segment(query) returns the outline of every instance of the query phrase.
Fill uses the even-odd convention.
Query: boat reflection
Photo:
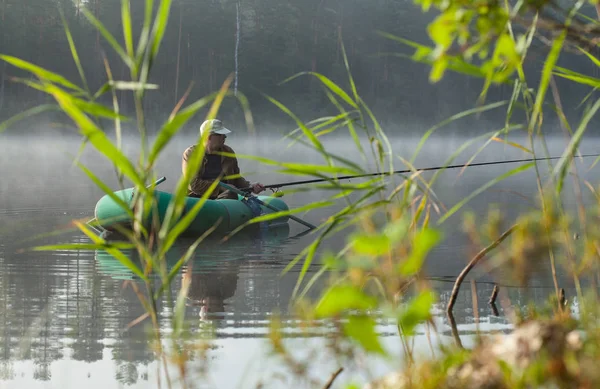
[[[186,304],[189,315],[196,315],[202,320],[218,321],[227,318],[227,300],[232,298],[236,293],[241,269],[247,272],[259,271],[270,264],[279,268],[282,262],[281,255],[285,243],[289,238],[290,227],[287,223],[266,229],[259,229],[239,233],[224,241],[219,238],[208,238],[198,246],[186,265],[182,266],[180,274],[174,278],[171,286],[174,296],[179,292],[184,277],[190,277],[191,284],[188,291]],[[117,258],[103,250],[96,250],[95,257],[97,268],[101,274],[119,280],[142,283],[141,279]],[[166,254],[167,271],[172,270],[194,241],[190,239],[180,239]],[[122,250],[135,265],[141,265],[137,250]],[[160,282],[158,274],[152,272],[151,279]]]

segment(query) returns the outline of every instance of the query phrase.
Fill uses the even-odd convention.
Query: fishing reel
[[[273,198],[274,197],[275,197],[279,198],[284,196],[284,193],[282,192],[280,192],[279,188],[268,188],[271,190]]]

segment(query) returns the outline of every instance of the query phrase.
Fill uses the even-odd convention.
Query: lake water
[[[41,137],[2,134],[0,146],[0,388],[139,388],[156,387],[158,366],[149,347],[146,321],[126,328],[144,313],[132,285],[144,286],[108,254],[88,251],[34,252],[21,250],[32,245],[89,241],[69,224],[73,219],[88,220],[93,217],[94,204],[103,194],[72,162],[79,149],[81,139],[50,135]],[[328,326],[312,331],[308,337],[300,337],[300,324],[288,308],[301,265],[282,275],[284,267],[315,238],[311,235],[297,236],[305,228],[294,221],[263,236],[244,234],[221,246],[212,239],[200,245],[188,270],[192,272],[192,285],[185,313],[194,333],[202,334],[213,325],[215,332],[206,355],[190,364],[191,387],[220,388],[290,387],[320,387],[340,365],[345,369],[332,387],[337,389],[350,382],[363,383],[401,365],[402,346],[395,328],[382,325],[377,329],[384,335],[384,345],[398,359],[386,360],[359,355],[351,361],[338,361],[326,347]],[[429,256],[424,271],[442,295],[435,312],[437,331],[436,335],[421,326],[412,346],[426,357],[436,344],[456,341],[444,312],[454,280],[472,255],[472,248],[460,227],[460,213],[443,224],[444,240]],[[511,327],[500,306],[497,316],[486,303],[493,288],[492,279],[476,269],[462,287],[454,312],[459,338],[465,348],[473,344],[475,331],[507,330]],[[466,207],[483,216],[491,203],[498,205],[510,223],[520,211],[532,209],[537,188],[533,170],[497,184],[471,200]],[[516,167],[517,163],[450,170],[441,174],[434,190],[447,209],[488,181]],[[289,148],[275,136],[264,136],[254,139],[232,136],[227,141],[239,154],[253,154],[290,162],[324,163],[316,153],[298,144]],[[279,356],[272,355],[267,337],[270,320],[276,312],[281,314],[285,343],[294,357],[310,362],[308,374],[317,384],[297,378]],[[168,178],[158,189],[171,192],[180,176],[180,154],[194,139],[182,136],[169,145],[159,161],[159,174]],[[429,139],[415,163],[417,167],[440,166],[466,139],[440,136]],[[531,299],[541,304],[553,290],[553,282],[547,271],[541,271],[528,295],[514,285],[505,286],[512,303],[520,306]],[[241,170],[250,180],[268,184],[304,178],[278,174],[254,161],[240,159]],[[521,151],[493,141],[473,162],[478,162],[530,157]],[[88,148],[84,152],[80,161],[117,189],[114,172],[103,158]],[[326,147],[339,155],[361,164],[355,145],[345,137],[327,137]],[[283,196],[292,209],[324,198],[328,193],[314,191]],[[408,160],[417,145],[418,139],[392,138],[395,153]],[[337,205],[298,215],[317,225],[342,206],[341,202]],[[581,177],[598,186],[597,169],[586,171],[595,159],[589,157],[579,164]],[[346,243],[344,234],[326,241],[323,247],[337,251]],[[564,138],[549,140],[551,155],[558,155],[564,146]],[[586,139],[580,151],[594,154],[600,144],[594,139]],[[475,144],[461,154],[454,163],[464,163],[482,143]],[[569,297],[575,296],[568,276],[559,275]],[[125,140],[125,149],[129,155],[137,155],[136,143]],[[570,192],[565,195],[565,204],[572,208],[576,197]],[[174,251],[174,258],[187,246],[183,240]],[[478,310],[474,311],[472,287],[476,289]],[[317,297],[321,284],[317,283],[309,296]],[[586,202],[593,201],[588,189],[584,188]],[[539,163],[543,177],[548,175],[543,162]],[[316,263],[309,270],[310,276],[320,268]],[[398,157],[395,163],[398,169],[405,168]],[[182,283],[178,277],[175,289]]]

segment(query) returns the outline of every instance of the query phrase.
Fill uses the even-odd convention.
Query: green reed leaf
[[[348,318],[348,321],[343,326],[344,333],[349,337],[357,342],[368,352],[384,355],[387,354],[381,344],[378,336],[375,330],[376,323],[373,318],[365,315],[357,316],[353,315]]]
[[[300,163],[291,163],[281,162],[268,158],[251,155],[227,153],[228,152],[220,152],[216,154],[230,157],[245,158],[245,159],[254,160],[265,164],[284,168],[286,172],[297,174],[314,175],[321,177],[323,173],[356,175],[362,173],[362,171],[352,168],[327,165],[306,164]],[[330,178],[334,180],[334,177]]]
[[[472,115],[481,113],[501,107],[507,104],[509,102],[505,100],[504,101],[500,101],[460,112],[455,114],[430,128],[425,133],[421,138],[409,162],[414,163],[414,162],[421,149],[429,137],[436,131],[440,128],[446,125],[458,120]]]
[[[491,180],[470,194],[458,203],[453,207],[438,221],[438,225],[442,224],[446,220],[455,213],[470,200],[490,187],[503,180],[507,178],[520,173],[527,170],[535,165],[535,162],[531,162],[520,166],[507,172],[502,175]]]
[[[73,103],[80,109],[84,112],[94,116],[103,117],[111,119],[118,119],[122,121],[129,121],[128,117],[121,115],[117,113],[112,109],[100,104],[86,101],[78,99],[73,99]]]
[[[0,133],[6,130],[12,125],[24,119],[44,112],[53,111],[59,111],[60,109],[58,105],[52,104],[44,104],[29,109],[17,114],[6,120],[0,123]]]
[[[130,7],[130,0],[121,0],[121,14],[123,31],[123,35],[125,43],[127,55],[131,58],[134,58],[133,40],[132,31],[132,27]]]
[[[318,118],[307,123],[308,128],[310,125],[310,130],[316,134],[324,132],[324,131],[331,132],[330,128],[336,129],[344,126],[350,121],[349,117],[354,111],[346,112],[344,111],[338,115],[334,116],[329,116]],[[288,144],[288,148],[292,146],[297,142],[302,140],[303,135],[300,128],[296,128],[289,132],[285,133],[284,139],[288,138],[292,138],[292,141]],[[295,135],[299,133],[298,137]],[[317,124],[313,126],[312,124]]]
[[[164,240],[161,245],[161,250],[163,254],[173,245],[176,240],[189,226],[194,220],[205,203],[219,183],[219,180],[214,180],[213,182],[207,190],[188,212],[186,212],[185,216],[178,221],[172,229],[167,232],[167,224],[164,224],[159,236],[164,236]],[[220,220],[216,222],[218,224],[223,221]]]
[[[356,253],[374,256],[378,256],[386,254],[390,252],[392,248],[392,241],[388,236],[381,234],[357,234],[350,238],[352,247]]]
[[[292,118],[301,129],[304,134],[310,141],[317,151],[318,151],[324,156],[326,160],[330,161],[328,154],[322,144],[314,134],[307,128],[305,124],[284,105],[270,96],[265,96],[268,100],[289,116]]]
[[[153,29],[153,40],[151,44],[150,61],[153,61],[157,55],[165,33],[169,17],[172,0],[161,0],[158,11],[156,17]]]
[[[201,109],[214,100],[216,93],[202,98],[187,107],[162,126],[151,149],[148,159],[148,164],[152,166],[163,149],[184,125]]]
[[[63,86],[64,87],[83,93],[85,93],[85,91],[62,76],[47,70],[31,63],[12,56],[4,55],[0,55],[0,59],[1,59],[12,65],[16,67],[34,74],[40,79],[49,81]]]
[[[60,14],[61,18],[65,31],[72,57],[77,68],[81,79],[85,89],[89,95],[90,92],[86,77],[80,60],[78,52],[75,45],[70,29],[66,20],[63,12],[60,8]]]
[[[299,253],[283,270],[283,274],[287,273],[303,256],[304,258],[304,262],[300,271],[297,278],[296,284],[293,291],[292,295],[293,299],[297,294],[299,290],[301,284],[308,271],[308,270],[314,259],[314,257],[318,248],[321,243],[333,228],[339,222],[335,221],[329,225],[325,227],[323,233],[316,238],[313,242]]]
[[[155,84],[151,84],[143,82],[123,81],[109,81],[109,85],[112,89],[119,90],[129,90],[133,91],[146,90],[154,90],[159,89],[159,85]]]
[[[82,134],[88,138],[88,139],[100,153],[104,154],[107,158],[133,182],[138,186],[144,188],[144,183],[138,174],[135,168],[126,156],[121,153],[118,149],[96,125],[78,108],[72,96],[53,85],[48,85],[46,88],[47,92],[53,95],[63,110],[78,126]]]
[[[317,72],[305,71],[296,74],[281,82],[281,84],[288,82],[294,79],[303,75],[311,75],[317,78],[330,90],[351,106],[356,109],[358,109],[358,104],[340,87],[335,83],[325,76]]]
[[[398,318],[399,324],[402,329],[403,335],[408,336],[414,335],[414,330],[417,325],[431,319],[432,316],[431,309],[436,300],[435,294],[431,291],[422,291],[414,298],[411,301],[406,308],[402,310]]]
[[[125,202],[124,199],[116,195],[115,192],[102,181],[91,171],[89,169],[79,162],[77,162],[77,166],[81,168],[87,176],[115,202],[122,210],[126,212],[128,216],[132,219],[135,217],[131,209],[130,205]]]
[[[445,167],[450,165],[456,158],[457,156],[473,144],[479,141],[488,137],[496,137],[502,133],[506,133],[523,128],[523,125],[513,125],[496,131],[488,132],[476,137],[470,139],[459,146],[452,154],[443,164],[444,168],[438,169],[429,181],[429,185],[433,185],[437,179],[439,175],[447,169]]]
[[[185,316],[186,300],[191,285],[192,279],[192,275],[193,274],[189,273],[184,274],[179,293],[177,297],[176,302],[173,313],[172,323],[173,327],[173,331],[172,335],[174,339],[178,339],[181,334],[183,328]]]
[[[391,158],[392,154],[392,149],[391,143],[382,128],[371,109],[369,107],[361,98],[358,98],[361,106],[367,113],[367,114],[373,123],[376,133],[378,134],[385,144],[387,149],[387,154],[390,158],[389,159],[389,172],[394,171],[393,158]],[[381,163],[383,164],[383,160]]]
[[[105,247],[104,250],[109,254],[116,258],[122,265],[126,267],[135,274],[143,280],[148,281],[147,276],[143,272],[133,261],[117,248]],[[103,239],[98,236],[93,232],[85,225],[79,222],[75,221],[74,223],[79,227],[81,231],[89,237],[93,242],[97,244],[101,244],[105,243]]]
[[[429,228],[425,228],[417,232],[412,241],[412,250],[410,256],[400,264],[399,269],[401,275],[406,276],[411,276],[419,272],[422,267],[427,255],[435,245],[439,243],[442,238],[441,232],[437,230]]]
[[[111,87],[109,83],[107,82],[99,88],[97,92],[93,95],[92,100],[96,100],[103,95],[108,92],[111,91]]]
[[[316,209],[335,205],[335,202],[326,200],[322,201],[312,202],[310,204],[292,209],[279,211],[267,210],[270,212],[260,216],[255,217],[249,220],[248,224],[253,224],[272,220],[291,215],[312,210]],[[263,201],[267,204],[269,204],[268,200]]]
[[[553,75],[559,76],[559,77],[573,81],[577,83],[587,85],[596,88],[600,87],[600,79],[569,70],[561,67],[557,67],[555,72],[553,72]]]
[[[328,156],[334,161],[340,162],[345,165],[352,169],[354,169],[358,172],[361,172],[358,174],[362,174],[366,173],[363,167],[360,165],[352,161],[345,158],[339,156],[330,152],[328,152]],[[297,142],[309,147],[311,146],[305,141],[301,139],[297,139]],[[361,148],[361,156],[363,156],[363,160],[365,160],[364,155],[364,153]]]
[[[88,10],[85,8],[81,8],[84,15],[88,20],[102,35],[113,49],[122,59],[127,66],[131,69],[135,66],[133,59],[127,55],[127,54],[115,38],[97,18]]]
[[[153,0],[145,0],[145,7],[144,20],[136,53],[136,66],[138,70],[141,67],[143,59],[144,54],[148,48],[148,44],[152,23],[153,4]]]
[[[171,269],[166,280],[157,291],[155,294],[155,299],[159,299],[165,289],[171,285],[174,278],[178,275],[181,268],[188,263],[195,253],[197,248],[199,244],[207,238],[217,228],[218,224],[212,226],[203,233],[193,244],[189,246],[185,253],[177,262]]]
[[[560,55],[566,37],[567,31],[565,30],[556,38],[555,38],[550,51],[545,61],[539,86],[535,101],[528,131],[531,132],[536,124],[542,111],[542,107],[554,68]]]
[[[348,285],[337,285],[328,289],[316,305],[315,309],[315,313],[318,318],[332,317],[338,315],[347,310],[353,310],[366,311],[377,307],[377,299],[366,294],[356,286]]]
[[[33,251],[86,251],[113,249],[128,249],[135,248],[135,245],[129,243],[113,242],[109,243],[111,244],[105,243],[76,243],[62,244],[46,245],[36,246],[30,249]]]
[[[557,193],[561,192],[569,163],[571,162],[580,143],[584,133],[588,127],[589,123],[600,107],[600,99],[598,99],[587,113],[583,117],[577,130],[571,139],[569,143],[555,167],[553,173],[554,176],[558,178],[556,188]]]
[[[149,279],[144,273],[141,268],[136,265],[129,257],[119,250],[110,248],[112,249],[104,249],[106,252],[114,257],[124,266],[130,270],[142,280],[149,281]]]
[[[354,98],[355,102],[359,100],[359,96],[355,82],[351,72],[344,43],[340,40],[340,44],[342,51],[342,56],[344,60],[345,69],[348,76],[349,81],[350,85]]]

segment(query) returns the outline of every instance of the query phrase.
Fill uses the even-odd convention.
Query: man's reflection
[[[239,260],[227,260],[225,264],[216,269],[200,269],[194,273],[193,266],[187,266],[182,272],[182,277],[191,276],[191,284],[188,293],[188,305],[195,306],[200,306],[200,310],[199,314],[201,320],[211,319],[218,320],[224,319],[225,313],[226,300],[234,296],[237,287],[239,266]]]

